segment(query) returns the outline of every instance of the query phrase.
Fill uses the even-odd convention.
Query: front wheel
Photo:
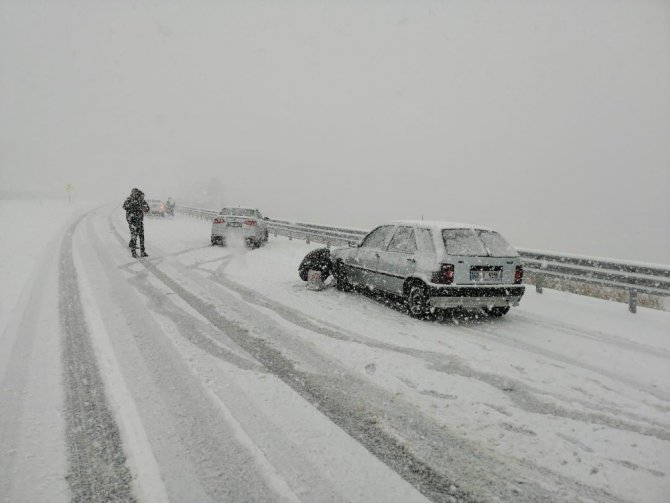
[[[341,291],[350,291],[353,289],[353,285],[348,281],[347,273],[341,260],[338,259],[333,268],[333,275],[336,280],[336,288]]]
[[[426,318],[429,314],[430,311],[428,294],[424,286],[416,284],[416,285],[411,286],[406,296],[406,302],[409,315],[415,318],[422,319]]]

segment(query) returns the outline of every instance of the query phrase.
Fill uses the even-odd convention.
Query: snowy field
[[[91,210],[55,202],[0,201],[0,224],[5,237],[0,253],[0,329],[0,501],[105,501],[105,494],[142,501],[349,501],[370,502],[449,501],[561,501],[666,502],[670,493],[670,313],[641,308],[632,316],[625,305],[545,289],[541,296],[529,287],[520,305],[502,319],[417,320],[375,298],[330,289],[309,292],[296,273],[301,258],[316,246],[273,236],[265,247],[251,251],[236,243],[224,248],[209,246],[210,223],[185,217],[145,219],[148,259],[135,261],[127,250],[128,231],[121,208],[109,206]]]

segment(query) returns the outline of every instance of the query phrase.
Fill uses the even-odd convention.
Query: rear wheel
[[[502,307],[498,307],[486,308],[485,310],[488,315],[492,317],[501,317],[508,313],[510,309],[510,306],[506,306]]]
[[[430,314],[430,310],[428,294],[425,287],[417,283],[411,285],[406,295],[406,301],[408,313],[412,317],[420,319],[424,319]]]

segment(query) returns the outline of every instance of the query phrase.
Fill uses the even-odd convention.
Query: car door
[[[418,250],[417,246],[415,230],[413,226],[402,226],[398,226],[386,249],[381,251],[377,277],[380,283],[379,287],[385,291],[393,294],[402,295],[404,283],[406,278],[412,275],[416,266],[416,255]]]
[[[376,228],[368,234],[350,256],[346,263],[347,267],[347,272],[351,282],[377,288],[377,280],[376,275],[379,267],[380,255],[382,251],[386,246],[394,228],[394,225],[385,225]]]

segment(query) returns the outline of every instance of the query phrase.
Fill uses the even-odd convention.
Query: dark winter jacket
[[[144,199],[144,195],[140,190],[136,193],[132,193],[124,202],[123,207],[126,211],[126,221],[136,220],[142,220],[145,212],[146,214],[149,210],[149,206]]]

